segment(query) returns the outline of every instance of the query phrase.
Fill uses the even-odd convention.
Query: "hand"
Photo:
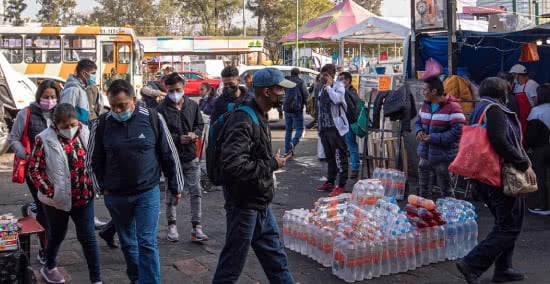
[[[334,81],[334,79],[330,76],[329,75],[326,79],[326,86],[332,86]]]
[[[288,158],[289,157],[282,157],[279,152],[277,152],[274,158],[275,158],[277,162],[278,168],[279,169],[285,166],[286,162]]]
[[[181,198],[181,194],[172,194],[171,197],[171,202],[172,206],[177,206]]]
[[[429,143],[431,136],[429,135],[424,135],[423,140],[425,143]]]
[[[191,136],[185,135],[181,135],[180,138],[180,143],[186,145],[191,143],[192,141],[193,140]]]
[[[536,183],[536,175],[532,168],[530,167],[525,171],[525,175],[526,179],[531,185],[535,185]]]
[[[427,135],[422,131],[418,132],[418,133],[416,137],[417,142],[419,142],[423,140],[425,139],[423,138]]]
[[[161,97],[165,97],[167,94],[164,92],[160,92],[159,96]]]

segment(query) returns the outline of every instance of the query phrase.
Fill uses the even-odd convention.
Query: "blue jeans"
[[[81,245],[87,262],[89,272],[89,276],[91,283],[101,281],[100,272],[100,264],[98,247],[95,235],[93,198],[88,204],[77,207],[73,207],[69,212],[63,211],[47,205],[43,205],[48,224],[47,239],[47,243],[45,252],[46,258],[46,268],[51,269],[56,268],[56,259],[60,246],[66,235],[70,216],[75,225],[77,238]]]
[[[160,283],[160,270],[159,253],[156,236],[157,236],[158,221],[160,206],[160,190],[157,185],[153,188],[140,194],[127,196],[105,195],[105,204],[109,211],[119,236],[121,247],[125,257],[127,266],[127,275],[132,282],[145,283]]]
[[[512,259],[515,243],[521,231],[524,213],[524,202],[523,197],[512,197],[504,195],[502,188],[494,187],[478,182],[475,188],[480,194],[490,210],[495,217],[495,223],[493,228],[486,238],[470,251],[463,259],[463,260],[473,272],[479,276],[485,272],[494,262],[495,266],[495,271],[503,271],[512,267]]]
[[[252,247],[270,283],[295,283],[289,270],[286,255],[283,250],[278,233],[278,227],[270,205],[266,210],[260,211],[258,210],[238,208],[229,204],[225,204],[227,228],[225,242],[225,244],[220,254],[218,265],[212,283],[236,283],[245,265],[250,245]]]
[[[286,129],[285,138],[285,154],[290,150],[290,143],[296,146],[299,142],[299,140],[302,135],[304,128],[304,122],[303,113],[293,113],[285,112],[285,120],[286,124],[285,129]],[[293,138],[291,138],[293,129],[296,129],[296,132]]]
[[[358,171],[360,166],[360,159],[357,141],[356,140],[356,136],[350,129],[346,135],[345,138],[348,149],[350,156],[351,167],[352,171]]]

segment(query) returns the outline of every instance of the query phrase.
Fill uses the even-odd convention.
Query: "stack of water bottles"
[[[433,200],[427,199],[414,195],[409,195],[408,200],[409,203],[405,206],[405,211],[415,229],[416,255],[418,267],[432,263],[443,261],[447,258],[446,241],[446,237],[443,225],[447,223],[441,218],[442,214],[436,209],[436,205]]]
[[[478,231],[478,226],[476,221],[477,215],[475,212],[475,206],[464,200],[460,200],[453,198],[445,198],[436,200],[437,207],[441,210],[443,219],[448,223],[444,227],[447,237],[446,236],[447,258],[450,260],[461,258],[467,254],[471,249],[477,245]]]
[[[373,174],[373,178],[381,181],[385,189],[385,197],[392,197],[398,200],[403,200],[404,198],[405,189],[406,181],[406,177],[405,173],[394,169],[375,168]]]

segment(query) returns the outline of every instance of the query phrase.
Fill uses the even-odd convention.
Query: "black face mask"
[[[236,86],[227,86],[229,87],[224,87],[225,91],[229,96],[234,97],[235,97],[236,91],[237,93],[238,87]]]
[[[281,107],[282,105],[282,99],[278,99],[276,102],[272,102],[272,108],[277,108],[277,109]]]

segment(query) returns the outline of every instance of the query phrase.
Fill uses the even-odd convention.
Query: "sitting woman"
[[[98,247],[94,230],[93,186],[85,168],[86,149],[90,131],[78,121],[76,111],[72,105],[63,103],[56,106],[53,116],[53,125],[46,129],[36,136],[35,145],[30,158],[29,175],[38,191],[38,197],[44,206],[49,229],[45,253],[46,259],[46,264],[40,271],[45,280],[50,283],[65,283],[64,276],[56,269],[56,259],[60,246],[66,235],[70,216],[75,225],[77,238],[82,246],[84,255],[87,261],[90,279],[92,283],[101,283]]]

